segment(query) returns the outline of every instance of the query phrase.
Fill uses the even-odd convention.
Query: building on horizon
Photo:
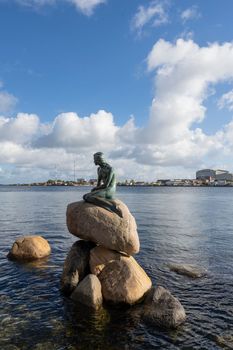
[[[219,169],[215,170],[211,169],[201,169],[203,170],[198,170],[196,173],[196,179],[199,180],[214,180],[219,181],[223,180],[228,181],[233,181],[233,174],[228,171]]]

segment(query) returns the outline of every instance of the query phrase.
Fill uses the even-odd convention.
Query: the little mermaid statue
[[[97,186],[93,188],[90,192],[84,195],[83,198],[86,202],[99,206],[107,210],[115,213],[122,218],[122,212],[114,200],[114,195],[116,191],[116,178],[114,170],[105,160],[102,152],[98,152],[94,154],[94,162],[98,167],[97,171],[98,175]]]

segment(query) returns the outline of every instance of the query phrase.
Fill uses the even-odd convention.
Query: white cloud
[[[174,177],[178,167],[182,167],[184,177],[188,172],[188,168],[193,169],[193,176],[196,169],[202,167],[205,163],[209,166],[216,166],[223,163],[231,165],[233,159],[232,154],[233,148],[233,121],[223,127],[216,133],[212,135],[205,134],[201,128],[193,128],[197,122],[201,125],[206,113],[205,101],[213,91],[213,86],[224,81],[231,81],[233,77],[233,43],[227,43],[221,44],[215,43],[202,48],[191,40],[178,39],[175,43],[159,40],[154,46],[147,58],[149,72],[155,72],[155,93],[151,108],[148,124],[143,128],[139,129],[135,127],[132,120],[124,126],[131,136],[131,142],[127,142],[127,137],[122,138],[124,142],[111,153],[114,159],[121,159],[128,158],[134,160],[139,164],[148,165],[148,173],[152,165],[157,169],[168,169],[169,173],[173,167]],[[117,132],[122,135],[123,127]],[[229,102],[231,94],[227,94]]]
[[[215,43],[205,47],[200,47],[191,40],[186,41],[182,39],[178,39],[175,44],[170,43],[160,39],[154,46],[148,57],[148,69],[151,71],[156,70],[155,81],[155,96],[151,108],[149,126],[146,131],[146,138],[160,144],[174,143],[182,137],[186,138],[190,138],[192,134],[191,128],[194,123],[201,122],[205,116],[205,107],[203,103],[209,95],[211,87],[220,82],[231,80],[233,77],[233,43],[226,43],[222,45]]]
[[[106,2],[106,0],[66,0],[74,4],[78,10],[82,12],[84,14],[88,16],[92,15],[94,10],[96,7],[97,6]]]
[[[69,3],[74,5],[78,11],[88,16],[92,15],[94,10],[97,6],[106,2],[108,0],[15,0],[18,4],[36,9],[41,8],[44,6],[51,5],[59,4],[59,2]]]
[[[55,4],[56,0],[16,0],[17,3],[23,6],[31,7],[33,8],[37,8],[47,5],[51,5]]]
[[[196,19],[197,19],[201,17],[201,14],[196,6],[191,6],[193,7],[188,8],[182,12],[180,16],[181,16],[182,21],[185,22],[189,20]]]
[[[218,104],[219,109],[223,109],[224,107],[228,108],[229,111],[233,111],[233,90],[232,90],[227,93],[223,94],[221,98],[219,99]]]
[[[0,91],[0,113],[7,113],[14,109],[15,106],[18,100],[17,99],[15,96],[5,91]],[[2,85],[0,81],[0,89]]]
[[[148,6],[144,6],[142,5],[138,7],[137,11],[132,20],[131,24],[131,28],[136,31],[140,34],[144,26],[149,25],[154,26],[158,26],[164,24],[168,22],[168,16],[164,8],[165,2],[151,1]]]
[[[68,178],[73,176],[73,163],[76,159],[78,177],[95,176],[95,168],[92,161],[92,154],[97,151],[104,151],[121,177],[152,180],[159,177],[183,177],[194,176],[196,169],[203,167],[211,167],[228,166],[232,171],[233,155],[233,120],[211,135],[207,135],[201,128],[206,112],[205,103],[209,96],[214,93],[214,87],[219,83],[232,83],[233,73],[233,43],[215,43],[201,47],[192,40],[179,39],[175,42],[169,42],[161,39],[155,43],[147,58],[148,71],[154,75],[154,95],[147,124],[139,128],[132,116],[123,126],[117,125],[112,114],[103,110],[82,118],[73,112],[59,114],[50,125],[42,123],[37,115],[19,114],[14,118],[0,117],[0,164],[10,165],[14,166],[4,178],[17,179],[17,170],[20,174],[20,178],[30,181],[46,178],[54,173],[54,168],[58,169],[59,177]],[[232,108],[233,89],[220,98],[219,107],[227,106]]]
[[[39,130],[39,119],[36,115],[30,114],[20,113],[14,118],[10,118],[0,117],[0,138],[1,142],[6,141],[12,142],[16,144],[23,144],[31,141],[33,136],[37,134]]]
[[[43,136],[37,140],[36,145],[43,147],[48,147],[53,148],[58,147],[62,147],[66,149],[91,148],[97,146],[102,149],[111,149],[114,145],[115,141],[115,137],[118,127],[114,125],[113,115],[102,110],[99,110],[96,114],[92,114],[88,117],[81,118],[75,113],[62,113],[56,117],[48,134]]]

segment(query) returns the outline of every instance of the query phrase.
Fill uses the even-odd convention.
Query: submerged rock
[[[158,288],[152,288],[146,297],[144,304],[143,318],[144,320],[163,328],[176,328],[185,321],[186,317],[185,311],[179,300],[172,295],[169,291],[161,286],[156,287]]]
[[[168,264],[170,271],[172,271],[182,275],[185,275],[192,278],[199,278],[204,276],[208,273],[207,272],[206,270],[199,267],[194,266],[189,264]]]
[[[126,303],[131,305],[139,301],[150,288],[152,284],[150,279],[143,269],[139,265],[133,257],[127,257],[121,256],[119,260],[115,260],[108,263],[106,265],[99,275],[100,280],[102,288],[102,293],[105,300],[112,303]]]
[[[231,334],[224,334],[226,335],[216,336],[216,341],[217,345],[221,346],[219,347],[224,347],[228,349],[233,349],[233,335]]]
[[[92,274],[90,274],[87,276],[80,282],[71,295],[71,299],[75,301],[85,305],[96,310],[100,308],[102,305],[103,300],[101,290],[101,285],[99,280],[98,277]]]
[[[92,274],[98,275],[104,268],[106,264],[112,261],[116,260],[120,260],[123,255],[120,253],[116,251],[110,250],[106,248],[99,246],[96,247],[90,251],[90,269]]]
[[[50,246],[47,240],[40,236],[32,235],[34,236],[24,236],[17,239],[14,243],[9,253],[8,254],[8,258],[13,259],[24,261],[28,261],[36,259],[40,259],[46,257],[50,254],[51,250]]]
[[[129,255],[133,255],[139,251],[139,241],[136,223],[134,218],[129,211],[127,207],[123,202],[116,200],[118,206],[122,213],[123,217],[121,218],[116,214],[95,205],[81,201],[69,204],[67,208],[67,225],[69,232],[78,237],[86,240],[95,242],[97,244],[109,249],[115,250],[124,252]]]
[[[63,270],[61,278],[61,289],[65,295],[70,295],[77,285],[79,281],[81,281],[86,275],[90,273],[89,262],[90,254],[90,250],[94,248],[95,244],[91,242],[83,241],[85,240],[81,240],[74,243],[71,248],[68,254],[64,263]]]

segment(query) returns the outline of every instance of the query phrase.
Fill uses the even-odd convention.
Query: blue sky
[[[166,177],[195,177],[195,170],[203,167],[226,168],[232,172],[233,124],[232,120],[233,102],[233,45],[232,15],[233,5],[231,0],[180,1],[98,0],[0,0],[0,183],[25,182],[44,180],[55,175],[64,178],[71,178],[73,171],[73,162],[77,163],[79,177],[94,177],[95,169],[92,163],[92,152],[103,150],[116,169],[121,179],[135,177],[139,180]]]

